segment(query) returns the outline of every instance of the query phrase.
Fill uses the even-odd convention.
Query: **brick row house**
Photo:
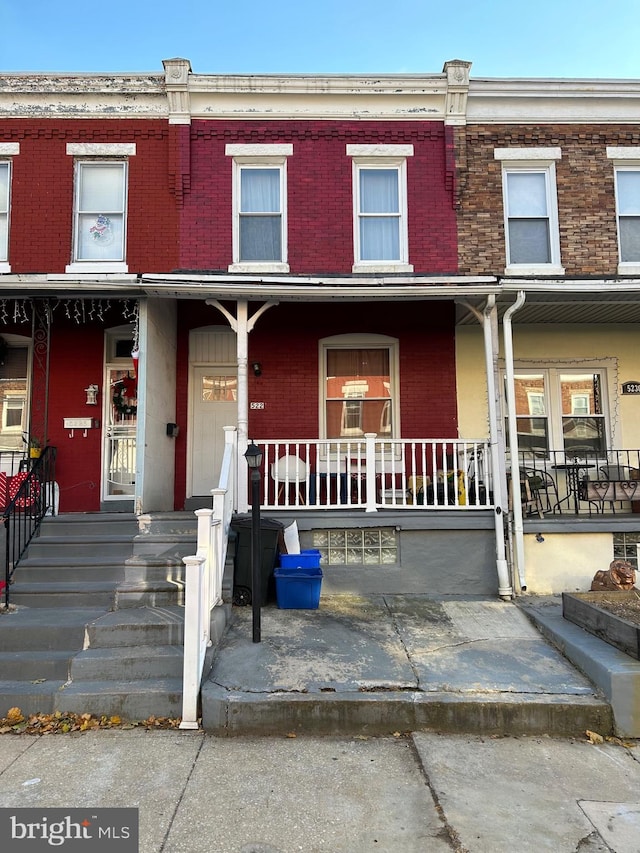
[[[633,512],[639,440],[636,423],[638,253],[640,148],[633,120],[640,92],[634,83],[469,80],[470,63],[449,61],[441,74],[379,77],[257,76],[229,77],[194,74],[187,60],[166,60],[164,75],[0,75],[0,332],[7,353],[2,366],[2,454],[13,467],[32,436],[55,449],[59,513],[129,511],[138,516],[195,509],[210,503],[231,426],[237,449],[236,508],[245,512],[249,503],[244,451],[251,440],[265,453],[260,496],[265,512],[298,523],[304,546],[320,548],[325,565],[366,578],[367,589],[510,595],[581,587],[616,555],[631,556],[637,536]]]

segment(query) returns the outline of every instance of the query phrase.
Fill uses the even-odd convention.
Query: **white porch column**
[[[491,296],[488,300],[482,319],[485,353],[492,475],[494,498],[494,517],[496,544],[496,563],[498,578],[498,595],[504,599],[510,599],[513,594],[506,555],[505,538],[506,477],[504,451],[504,439],[499,416],[500,411],[498,385],[496,381],[498,374],[498,355],[497,310],[495,304],[495,297]]]
[[[520,291],[515,302],[505,313],[503,320],[503,328],[506,372],[506,389],[510,456],[514,547],[516,568],[521,589],[526,591],[526,584],[522,506],[520,495],[520,475],[517,430],[517,421],[516,412],[512,325],[511,320],[513,314],[521,308],[525,301],[525,291]]]
[[[376,464],[375,445],[376,433],[364,433],[365,443],[365,487],[366,499],[365,512],[377,512],[376,501]]]
[[[246,461],[244,455],[248,445],[248,376],[247,372],[248,364],[248,337],[249,333],[248,312],[248,302],[240,299],[237,304],[236,324],[237,360],[237,473],[236,479],[238,503],[238,511],[243,513],[248,511],[248,482]]]

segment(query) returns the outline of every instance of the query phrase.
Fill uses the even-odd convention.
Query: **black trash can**
[[[236,536],[234,567],[233,604],[243,606],[252,604],[252,565],[251,561],[252,539],[252,514],[235,515],[230,525]],[[284,527],[282,522],[272,518],[260,517],[261,554],[260,577],[260,603],[263,607],[268,601],[275,599],[275,587],[274,570],[278,557],[279,545]]]

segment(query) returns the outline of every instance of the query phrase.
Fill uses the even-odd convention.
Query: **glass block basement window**
[[[637,544],[640,543],[640,533],[632,532],[613,533],[613,555],[614,559],[623,559],[629,561],[637,571],[638,568],[637,549]]]
[[[398,548],[397,533],[394,528],[375,528],[363,530],[354,529],[336,530],[322,530],[314,531],[312,536],[313,548],[319,550],[324,564],[339,565],[395,565],[398,561]]]

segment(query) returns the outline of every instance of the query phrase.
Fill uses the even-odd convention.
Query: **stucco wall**
[[[623,382],[640,379],[640,350],[635,327],[578,325],[517,326],[514,322],[514,361],[524,360],[542,366],[560,361],[573,366],[579,366],[581,362],[607,362],[609,389],[608,401],[610,422],[617,447],[628,449],[640,447],[640,396],[621,396],[620,387]],[[475,437],[487,434],[487,402],[482,329],[478,327],[459,327],[456,333],[457,387],[460,433],[462,437]]]
[[[524,538],[526,573],[526,586],[529,593],[542,595],[559,594],[563,592],[588,591],[595,572],[607,568],[613,558],[613,539],[610,533],[545,533],[537,539],[535,534],[526,534]]]

